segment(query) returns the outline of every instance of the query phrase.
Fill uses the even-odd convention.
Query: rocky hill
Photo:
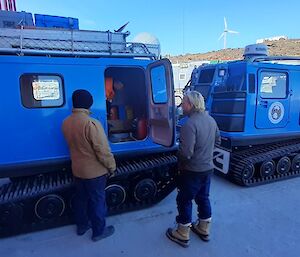
[[[235,60],[244,58],[242,57],[244,49],[242,48],[237,48],[233,49],[230,48],[226,49],[205,53],[190,54],[175,56],[168,56],[172,63],[181,62],[186,62],[200,60]],[[269,55],[273,55],[280,56],[284,55],[295,56],[300,56],[300,39],[282,39],[275,41],[263,41],[268,47],[269,51]]]

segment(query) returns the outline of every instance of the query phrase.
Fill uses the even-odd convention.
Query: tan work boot
[[[208,241],[210,240],[209,236],[211,223],[211,218],[210,218],[203,220],[199,219],[194,223],[193,223],[191,228],[193,232],[199,236],[202,240],[207,242]]]
[[[189,246],[190,234],[190,223],[186,224],[182,224],[178,223],[176,228],[172,229],[173,228],[168,228],[168,230],[166,232],[167,237],[171,240],[175,242],[184,247],[188,247]]]

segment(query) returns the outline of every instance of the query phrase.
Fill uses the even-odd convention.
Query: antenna
[[[115,32],[122,32],[129,23],[129,21],[116,30],[113,31]]]
[[[236,34],[240,33],[239,32],[231,30],[228,29],[226,18],[224,16],[224,30],[222,34],[220,36],[218,40],[222,40],[220,39],[224,38],[224,49],[226,49],[226,45],[227,41],[226,43],[227,37],[227,33]]]

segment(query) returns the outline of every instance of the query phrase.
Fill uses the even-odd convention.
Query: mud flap
[[[213,158],[214,169],[224,174],[226,174],[230,171],[229,170],[230,154],[231,153],[220,148],[215,148],[214,153],[214,160]]]

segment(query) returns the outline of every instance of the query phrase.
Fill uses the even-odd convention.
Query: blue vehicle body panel
[[[146,70],[147,65],[154,61],[145,60],[118,58],[64,58],[5,56],[0,56],[0,62],[2,93],[0,104],[2,123],[0,127],[0,133],[2,137],[0,164],[0,176],[2,176],[1,170],[12,165],[12,166],[31,164],[35,162],[47,162],[63,160],[69,160],[69,154],[67,146],[62,135],[61,126],[64,119],[71,113],[72,107],[71,95],[73,91],[79,88],[89,90],[94,98],[94,103],[91,109],[93,117],[101,122],[107,134],[108,131],[106,106],[105,99],[105,70],[109,67],[134,67]],[[28,108],[22,105],[20,86],[20,77],[25,74],[37,74],[55,74],[61,77],[63,82],[64,104],[60,107],[38,108]],[[171,150],[153,142],[149,136],[145,140],[119,143],[111,143],[111,149],[115,156],[135,154],[140,152],[147,153]]]
[[[258,62],[235,61],[231,62],[213,65],[209,65],[199,68],[198,74],[207,69],[216,69],[209,85],[211,89],[201,88],[204,84],[191,84],[192,88],[199,91],[204,95],[209,92],[206,97],[206,107],[209,112],[216,120],[221,130],[221,137],[229,142],[228,147],[252,145],[276,141],[277,140],[300,137],[299,115],[300,97],[300,89],[298,85],[300,82],[300,65],[294,65]]]

